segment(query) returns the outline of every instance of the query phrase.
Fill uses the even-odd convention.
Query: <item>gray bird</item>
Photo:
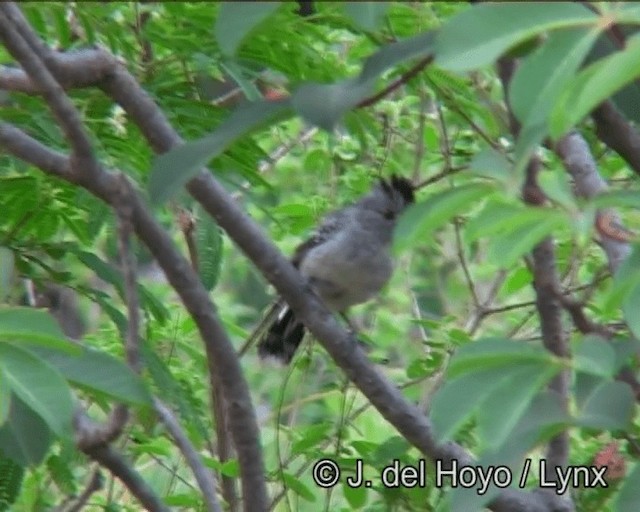
[[[313,235],[296,249],[292,262],[330,310],[343,313],[351,306],[366,302],[375,296],[390,279],[393,268],[390,249],[394,229],[399,214],[414,200],[413,187],[408,180],[394,175],[388,182],[381,178],[371,192],[352,205],[345,207],[326,216]],[[264,358],[271,357],[286,363],[290,362],[305,333],[305,327],[295,316],[291,308],[280,299],[270,310],[257,332],[262,332],[258,348],[259,355]]]

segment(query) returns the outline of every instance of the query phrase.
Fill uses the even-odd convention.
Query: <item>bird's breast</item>
[[[343,311],[351,306],[368,301],[377,294],[390,278],[392,271],[392,263],[388,248],[369,243],[339,243],[328,243],[314,249],[305,257],[300,267],[301,272],[330,309]]]

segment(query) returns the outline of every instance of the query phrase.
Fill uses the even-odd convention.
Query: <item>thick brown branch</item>
[[[568,340],[562,325],[561,307],[559,299],[560,281],[557,269],[554,242],[552,238],[547,237],[533,248],[533,283],[536,294],[536,306],[540,320],[540,325],[544,347],[555,355],[564,358],[569,357],[569,349]],[[547,447],[546,456],[549,462],[548,469],[546,477],[553,481],[558,478],[554,468],[567,466],[569,459],[569,432],[565,430],[552,438]],[[568,411],[569,383],[569,371],[562,371],[549,383],[549,388],[559,395],[564,411]],[[537,188],[535,177],[540,164],[538,158],[534,156],[528,166],[528,173],[530,177],[526,182],[525,187]]]
[[[563,330],[561,314],[562,310],[558,298],[560,283],[557,268],[554,243],[552,237],[547,237],[535,246],[532,253],[533,263],[533,284],[536,295],[535,301],[544,345],[547,350],[560,357],[569,357],[568,339]],[[557,479],[555,468],[568,465],[570,448],[568,431],[566,430],[554,436],[547,445],[546,456],[549,462],[546,477],[553,482]],[[545,197],[538,183],[537,178],[541,168],[540,159],[534,155],[527,165],[525,178],[522,188],[522,199],[530,205],[541,206],[545,201]],[[510,81],[517,65],[513,59],[503,58],[498,61],[498,69],[510,114],[510,124],[514,138],[518,136],[520,128],[509,103],[508,93]],[[555,376],[549,384],[549,388],[558,395],[563,411],[568,411],[569,397],[569,372],[565,370]]]
[[[580,198],[592,198],[606,191],[608,187],[606,182],[599,174],[596,163],[586,142],[580,134],[573,132],[560,139],[555,146],[555,150],[566,168],[574,180],[576,193]],[[601,234],[602,246],[607,256],[610,270],[613,274],[630,253],[629,243]],[[609,217],[610,221],[622,225],[618,215],[610,208],[601,213]]]
[[[87,455],[107,469],[124,484],[127,489],[136,497],[146,510],[153,512],[169,512],[170,510],[154,492],[134,469],[130,465],[121,454],[108,445],[101,445],[86,451]]]
[[[620,113],[611,100],[607,100],[597,107],[592,113],[592,117],[596,125],[596,133],[599,139],[603,141],[606,145],[618,153],[630,166],[636,173],[640,175],[640,135],[627,119]]]
[[[206,349],[211,379],[219,378],[224,391],[228,414],[229,428],[237,450],[243,486],[244,510],[265,511],[268,504],[258,426],[247,385],[233,347],[217,316],[208,294],[188,262],[174,246],[170,236],[165,232],[146,207],[143,201],[131,185],[127,183],[131,209],[131,221],[138,236],[156,257],[168,280],[180,296],[185,306],[196,322]],[[25,147],[33,148],[38,160],[49,165],[43,170],[63,178],[77,184],[78,176],[70,172],[70,163],[65,157],[48,149],[15,128],[0,122],[0,146],[10,151],[14,147],[21,150],[20,157],[33,164],[30,153],[23,152]],[[85,180],[82,184],[86,189],[109,204],[113,204],[120,193],[121,181],[116,175],[99,169],[95,180]]]
[[[399,391],[370,363],[361,349],[315,296],[308,291],[298,273],[262,232],[239,208],[217,181],[209,173],[203,173],[189,182],[188,189],[205,207],[285,298],[350,378],[375,406],[406,438],[430,457],[448,460],[457,459],[463,464],[471,463],[471,458],[460,446],[453,443],[439,444],[434,441],[429,420],[415,407],[407,402]],[[170,240],[150,215],[136,195],[132,218],[136,232],[158,258],[170,282],[180,294],[185,304],[196,320],[205,340],[210,363],[217,361],[220,367],[210,368],[213,374],[219,371],[225,388],[231,390],[225,397],[228,405],[230,426],[239,454],[241,471],[252,471],[243,473],[243,492],[245,496],[245,509],[266,510],[267,500],[262,501],[263,472],[259,447],[254,444],[258,435],[245,381],[240,375],[241,382],[228,382],[238,367],[236,358],[229,359],[227,338],[217,321],[210,301],[186,261],[175,252]],[[156,105],[123,68],[117,66],[100,86],[121,105],[142,131],[156,151],[164,152],[180,143],[180,139]],[[549,510],[548,497],[506,489],[490,506],[495,511],[543,512]],[[97,196],[109,201],[113,193],[113,176],[101,172],[98,179],[84,185]]]
[[[36,45],[28,43],[15,27],[22,27],[16,19],[15,4],[0,4],[0,38],[11,55],[20,63],[22,67],[37,86],[42,90],[42,94],[59,123],[67,139],[73,150],[80,172],[91,173],[96,164],[91,143],[83,127],[82,121],[78,113],[60,85],[47,68],[42,60],[43,56],[38,54],[34,49]],[[39,44],[38,49],[43,45]]]
[[[369,361],[363,351],[350,334],[341,326],[316,295],[309,291],[301,277],[288,260],[276,249],[259,228],[242,212],[220,184],[207,173],[203,173],[190,181],[187,187],[192,196],[197,199],[261,271],[294,310],[297,316],[320,342],[350,379],[390,423],[394,425],[403,436],[432,459],[441,459],[448,462],[455,458],[463,465],[472,463],[471,457],[456,443],[439,444],[434,440],[431,423],[418,408],[407,402],[399,390],[388,381]],[[540,501],[514,491],[506,491],[491,504],[492,510],[501,511],[519,510],[523,511],[548,510]]]

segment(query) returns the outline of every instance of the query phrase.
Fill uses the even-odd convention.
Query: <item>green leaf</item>
[[[3,512],[9,509],[14,503],[19,494],[22,484],[25,469],[15,461],[3,455],[0,449],[0,511]]]
[[[433,47],[435,39],[435,31],[430,31],[419,35],[386,45],[366,59],[365,63],[359,77],[360,83],[366,83],[378,77],[388,69],[401,63],[408,60],[420,57],[427,57],[433,53]]]
[[[59,455],[53,454],[46,459],[46,467],[53,481],[60,490],[66,494],[71,495],[76,494],[78,490],[78,483],[76,480],[72,470],[72,461],[70,457],[63,457]]]
[[[598,195],[588,200],[587,203],[599,208],[610,207],[628,207],[640,209],[640,190],[635,190],[625,189],[623,190],[609,190]]]
[[[633,468],[627,475],[619,491],[615,500],[614,510],[618,512],[636,512],[640,507],[640,463],[636,463]]]
[[[69,353],[79,353],[79,347],[68,341],[57,323],[47,311],[29,307],[6,307],[0,306],[0,340],[15,342],[20,341],[40,345]]]
[[[636,301],[638,292],[640,288],[640,245],[634,245],[631,252],[616,271],[614,277],[612,286],[606,295],[603,302],[602,309],[606,312],[612,312],[622,306],[625,314],[625,318],[630,324],[632,329],[636,330],[636,322],[634,318],[634,312],[631,308]]]
[[[14,258],[13,251],[5,247],[0,247],[0,301],[4,301],[11,291],[11,286],[15,277],[14,266]]]
[[[630,330],[636,337],[640,337],[640,316],[638,313],[640,310],[640,283],[636,282],[635,286],[632,286],[629,292],[624,299],[622,305],[622,310],[626,321]]]
[[[0,427],[4,424],[8,417],[10,409],[11,403],[11,391],[2,372],[0,372]]]
[[[388,2],[344,2],[342,5],[348,17],[352,20],[355,25],[364,30],[370,31],[374,31],[379,29],[383,22],[384,18],[389,6]]]
[[[614,348],[609,343],[602,339],[595,336],[585,336],[582,341],[578,344],[574,351],[574,365],[577,370],[585,373],[605,377],[612,377],[616,371],[616,354]]]
[[[179,494],[174,494],[168,495],[163,498],[163,502],[167,505],[174,507],[181,507],[182,509],[186,508],[192,510],[197,509],[201,502],[201,501],[197,496],[192,493],[183,493]]]
[[[231,61],[220,62],[220,66],[238,85],[242,91],[246,99],[251,102],[260,100],[263,97],[260,91],[253,81],[245,77],[245,73],[242,67],[235,62]]]
[[[628,428],[631,423],[633,417],[635,402],[633,393],[628,385],[621,382],[615,381],[613,382],[606,382],[596,388],[592,394],[586,401],[582,410],[578,416],[577,423],[582,426],[592,428],[607,430],[620,430]]]
[[[619,370],[625,365],[629,363],[629,358],[634,358],[636,353],[640,352],[640,340],[636,338],[615,338],[608,341],[608,345],[613,348],[616,355],[616,369]]]
[[[0,452],[11,458],[23,466],[40,464],[50,447],[52,440],[51,432],[40,415],[27,405],[14,394],[11,399],[11,408],[8,421],[0,427]]]
[[[342,490],[345,498],[349,504],[351,510],[361,509],[367,502],[367,487],[363,486],[354,487],[347,484],[346,480],[342,485]]]
[[[455,216],[468,211],[474,202],[490,195],[494,190],[492,186],[481,183],[475,183],[467,185],[458,186],[433,195],[425,200],[410,206],[400,219],[394,233],[394,250],[399,251],[417,245],[420,241],[424,240],[435,230],[441,227],[448,222]]]
[[[301,85],[292,95],[291,102],[294,109],[303,119],[328,131],[332,131],[345,112],[350,110],[371,94],[373,90],[373,81],[361,82],[358,78],[330,84],[309,83]]]
[[[560,96],[555,103],[549,122],[551,136],[556,139],[563,135],[575,125],[598,105],[626,85],[630,83],[640,75],[640,37],[636,36],[628,40],[625,48],[596,62],[585,69],[564,87]]]
[[[547,135],[548,130],[545,122],[538,123],[529,123],[522,128],[515,145],[514,152],[515,161],[513,167],[513,171],[516,176],[522,179],[525,169],[533,154],[539,147],[542,142]]]
[[[97,276],[105,282],[113,285],[117,288],[122,288],[122,279],[120,274],[114,266],[100,258],[96,254],[84,251],[77,251],[76,256],[85,266],[94,271]]]
[[[578,408],[583,408],[586,402],[598,387],[608,380],[603,378],[603,377],[588,373],[577,371],[575,377],[574,386],[574,395]]]
[[[507,268],[514,264],[520,257],[529,251],[546,236],[564,225],[569,225],[569,219],[563,212],[555,210],[517,205],[495,201],[490,201],[481,212],[470,220],[464,228],[465,240],[469,243],[482,236],[489,238],[488,258],[493,264]]]
[[[243,2],[223,2],[219,10],[217,18],[215,22],[215,33],[216,39],[220,48],[225,54],[230,55],[234,53],[244,38],[259,24],[267,18],[280,7],[280,2],[253,2],[245,1]]]
[[[448,20],[438,33],[435,44],[436,62],[440,66],[453,71],[465,71],[489,65],[501,55],[518,43],[548,30],[575,26],[593,26],[597,21],[597,16],[583,6],[567,2],[551,3],[517,2],[513,3],[479,4],[463,11]]]
[[[518,205],[495,200],[496,201],[488,201],[485,207],[465,224],[464,229],[465,240],[470,243],[481,237],[491,237],[517,231],[529,226],[558,218],[558,212],[550,209],[532,207],[519,204]]]
[[[298,429],[301,437],[292,444],[291,452],[295,454],[305,453],[311,448],[315,446],[322,441],[327,438],[329,430],[332,426],[332,424],[327,422],[321,422],[321,423],[308,426],[309,427],[303,427]]]
[[[121,298],[125,299],[124,285],[121,273],[112,265],[95,254],[84,251],[77,251],[76,256],[82,263],[95,272],[98,277],[104,281],[114,286]],[[142,304],[151,312],[156,319],[163,323],[169,315],[167,310],[163,303],[161,302],[142,285],[138,284],[138,291]]]
[[[29,351],[50,365],[58,371],[73,384],[90,392],[99,394],[128,404],[139,405],[147,405],[151,403],[149,393],[142,381],[126,364],[112,356],[103,352],[90,348],[83,348],[78,355],[70,355],[38,347],[32,347]]]
[[[234,458],[225,461],[220,467],[220,471],[222,474],[231,478],[237,478],[240,473],[239,468],[239,464],[238,459]]]
[[[478,417],[478,432],[482,443],[491,449],[496,449],[502,445],[528,409],[533,399],[544,385],[557,373],[557,368],[540,362],[511,365],[502,370],[501,383],[492,390],[479,408]]]
[[[509,436],[508,440],[504,443],[500,451],[508,458],[510,453],[527,452],[542,440],[548,440],[559,432],[566,429],[570,422],[561,398],[557,393],[549,390],[543,390],[531,402],[529,407]]]
[[[462,426],[473,416],[484,399],[499,385],[502,372],[493,368],[483,368],[470,373],[448,380],[434,395],[430,412],[436,438],[440,442],[445,442],[452,439]]]
[[[282,475],[284,482],[285,486],[292,490],[302,498],[307,501],[311,502],[315,502],[316,498],[314,494],[309,490],[307,486],[300,481],[297,477],[287,472],[283,472]]]
[[[555,168],[539,174],[538,179],[538,183],[547,198],[553,202],[557,203],[566,209],[572,211],[578,210],[575,194],[570,183],[568,173],[562,169]],[[593,226],[591,221],[590,226]]]
[[[239,464],[237,458],[229,459],[222,464],[218,459],[206,456],[204,456],[203,461],[207,466],[221,473],[226,476],[233,478],[237,478],[239,474]]]
[[[509,184],[513,178],[513,173],[510,172],[510,164],[506,158],[492,148],[488,147],[474,155],[469,166],[470,171],[481,176],[494,179],[503,184]]]
[[[375,451],[371,458],[376,464],[385,464],[390,460],[394,458],[398,458],[405,454],[411,447],[411,446],[407,440],[401,436],[393,435],[377,446]]]
[[[510,102],[516,116],[523,125],[540,123],[545,121],[562,89],[574,76],[599,34],[599,30],[581,27],[572,29],[552,32],[546,42],[535,52],[523,60],[513,77],[510,87]]]
[[[180,190],[183,185],[198,174],[205,165],[213,158],[219,155],[233,142],[250,131],[265,125],[277,119],[283,119],[291,115],[289,99],[275,101],[259,101],[246,104],[236,110],[212,133],[200,139],[186,143],[166,153],[155,158],[149,177],[148,188],[149,196],[154,204],[159,204],[167,200]]]
[[[501,236],[497,236],[490,240],[487,250],[487,259],[498,267],[508,268],[515,264],[519,258],[531,251],[535,245],[559,228],[566,222],[563,215],[556,212],[556,216],[551,216],[537,222],[532,221],[520,226]]]
[[[3,374],[3,380],[22,401],[44,420],[51,430],[60,436],[65,436],[71,434],[71,420],[73,412],[73,403],[69,387],[58,371],[47,363],[27,351],[7,343],[2,343],[0,347],[0,370]]]
[[[464,373],[473,372],[477,370],[501,367],[507,367],[511,365],[526,363],[538,363],[559,368],[561,366],[543,347],[500,338],[485,338],[463,346],[452,359],[447,370],[447,375],[452,378]]]
[[[223,242],[221,229],[215,221],[198,205],[197,214],[197,218],[193,235],[195,241],[198,260],[198,273],[203,285],[207,291],[211,291],[217,283],[219,278],[222,261],[222,256]]]

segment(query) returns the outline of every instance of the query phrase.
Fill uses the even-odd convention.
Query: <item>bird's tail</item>
[[[292,309],[284,303],[279,310],[277,316],[269,325],[265,333],[261,336],[258,348],[258,352],[261,358],[274,358],[285,364],[289,363],[293,357],[304,336],[305,330],[304,325],[296,318]]]
[[[288,364],[291,360],[305,333],[304,325],[296,319],[294,313],[281,298],[271,306],[260,323],[253,331],[245,343],[238,351],[238,356],[242,357],[258,340],[258,352],[261,358],[265,359],[269,358],[274,359],[284,364]]]

